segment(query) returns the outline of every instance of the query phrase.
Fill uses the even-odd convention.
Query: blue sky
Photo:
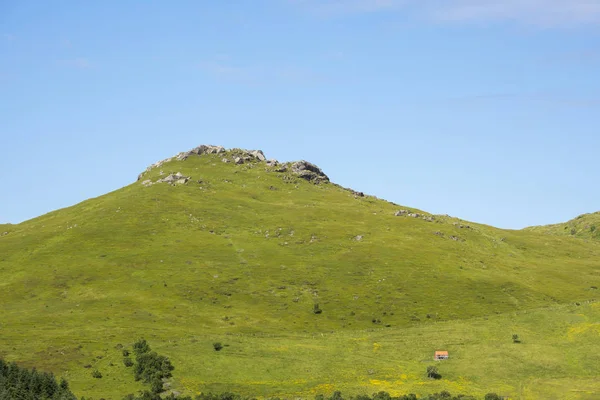
[[[600,145],[600,0],[356,0],[120,1],[64,1],[0,0],[0,222],[16,223],[132,183],[148,164],[202,144],[263,149],[267,156],[284,161],[306,159],[319,165],[334,182],[405,205],[506,228],[560,222],[582,213],[600,210],[600,171],[598,160]]]

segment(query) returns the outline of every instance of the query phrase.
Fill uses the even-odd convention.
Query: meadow
[[[517,399],[591,399],[599,397],[600,308],[596,302],[600,285],[600,242],[590,236],[560,235],[534,230],[510,231],[429,213],[354,192],[331,183],[316,185],[258,162],[237,165],[220,161],[223,156],[202,156],[166,163],[145,173],[140,181],[103,196],[15,225],[2,225],[0,236],[0,357],[66,377],[77,396],[116,399],[144,388],[123,364],[120,348],[142,337],[175,365],[170,388],[184,394],[229,391],[260,397],[309,398],[339,390],[350,395],[380,391],[423,394],[443,390],[482,396],[491,391]],[[173,186],[162,182],[144,187],[142,180],[155,181],[177,171],[192,178],[186,184]],[[428,379],[425,372],[428,365],[438,365],[442,379]],[[450,360],[433,362],[434,350],[449,350]],[[394,215],[398,209],[418,213],[433,220]],[[212,348],[216,341],[227,345],[219,352]],[[90,376],[95,369],[103,372],[101,380]],[[522,343],[513,343],[512,335],[517,333]],[[314,314],[315,303],[323,312]]]

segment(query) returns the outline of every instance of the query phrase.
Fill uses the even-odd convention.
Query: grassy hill
[[[580,215],[576,218],[564,223],[541,226],[529,227],[525,229],[534,232],[552,235],[569,236],[591,239],[600,240],[600,212],[598,212]]]
[[[591,399],[599,393],[600,308],[596,302],[600,285],[600,242],[543,234],[534,230],[508,231],[397,205],[345,189],[318,177],[319,185],[307,180],[315,176],[290,164],[268,164],[241,151],[174,158],[146,170],[135,183],[111,193],[13,226],[0,239],[0,357],[68,377],[75,394],[115,400],[141,388],[121,361],[120,345],[128,346],[141,335],[176,365],[171,388],[183,393],[226,390],[259,396],[309,397],[337,389],[353,394],[385,390],[395,393],[427,393],[444,390],[482,395],[491,390],[522,399]],[[451,359],[438,364],[442,380],[426,380],[425,369],[438,349],[449,349]],[[218,341],[229,346],[216,353],[211,344]],[[104,374],[101,380],[90,376],[95,368]],[[174,183],[158,182],[177,172]],[[521,344],[511,343],[514,332],[522,338]],[[313,313],[316,303],[323,313]]]

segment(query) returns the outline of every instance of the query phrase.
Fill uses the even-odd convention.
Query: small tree
[[[150,351],[150,347],[145,339],[139,339],[138,341],[134,343],[133,348],[134,353],[139,356],[140,355],[146,353]]]
[[[436,366],[428,366],[427,369],[427,377],[433,379],[437,379],[441,378],[441,376]]]
[[[498,394],[494,393],[489,393],[485,395],[484,400],[502,400],[502,399]]]
[[[161,379],[159,378],[154,378],[151,382],[151,389],[153,393],[161,393],[163,390],[163,383]]]
[[[340,391],[335,391],[330,399],[331,400],[343,400],[343,399],[342,395]]]
[[[69,385],[65,378],[61,378],[59,386],[63,391],[68,391],[69,389]]]
[[[223,347],[223,345],[219,342],[215,342],[214,344],[213,342],[213,347],[215,351],[220,351]]]

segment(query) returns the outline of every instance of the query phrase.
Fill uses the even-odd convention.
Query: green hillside
[[[142,335],[175,365],[171,388],[184,394],[228,390],[256,396],[309,397],[337,389],[354,394],[384,390],[394,393],[429,393],[440,390],[481,395],[493,391],[524,399],[591,399],[599,393],[600,309],[596,301],[600,284],[600,242],[579,240],[530,230],[508,231],[400,206],[329,183],[327,177],[311,163],[283,164],[264,161],[261,153],[235,150],[224,153],[211,147],[201,147],[200,156],[190,152],[150,167],[131,186],[0,230],[0,266],[0,357],[67,377],[76,395],[116,400],[143,387],[123,364],[119,345],[128,346]],[[442,380],[428,380],[424,372],[437,349],[450,350],[450,360],[438,363]],[[102,380],[90,376],[95,368],[103,373]],[[215,353],[214,341],[229,345]],[[519,334],[523,343],[513,344],[511,334]]]
[[[554,224],[552,225],[538,226],[526,228],[526,230],[534,232],[553,235],[570,236],[581,238],[600,240],[600,212],[596,212],[594,213],[584,214],[565,223]]]

